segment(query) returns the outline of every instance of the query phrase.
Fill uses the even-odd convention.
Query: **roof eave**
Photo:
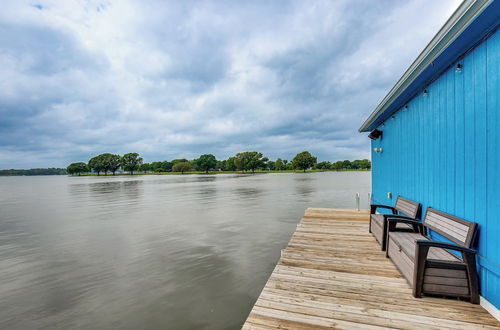
[[[384,98],[359,129],[359,132],[367,132],[374,128],[373,125],[377,120],[388,108],[408,87],[425,69],[429,67],[438,56],[443,53],[452,42],[458,38],[461,34],[494,0],[480,1],[475,0],[471,1],[466,0],[461,4],[429,43]]]

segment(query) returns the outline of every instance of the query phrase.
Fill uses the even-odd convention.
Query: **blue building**
[[[374,203],[394,205],[397,195],[421,202],[424,210],[429,206],[479,224],[478,243],[478,268],[481,284],[481,304],[498,318],[500,305],[500,43],[500,0],[464,1],[399,80],[360,128],[360,132],[382,131],[382,136],[372,141],[372,194]],[[435,233],[430,233],[434,239],[446,240]]]

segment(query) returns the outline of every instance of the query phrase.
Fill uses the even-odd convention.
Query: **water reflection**
[[[196,193],[201,203],[207,204],[213,202],[216,198],[217,189],[213,186],[200,186]]]
[[[307,201],[314,191],[315,191],[314,184],[316,180],[316,176],[310,175],[310,173],[303,173],[299,174],[297,173],[294,177],[295,189],[296,195],[300,196],[301,200],[306,201]]]
[[[234,329],[240,327],[261,290],[302,214],[307,207],[355,207],[354,193],[359,191],[365,195],[370,190],[369,173],[333,173],[299,174],[267,175],[210,175],[110,177],[30,177],[0,178],[0,329],[68,328],[77,329],[107,329],[112,328],[135,329]]]
[[[216,177],[214,175],[208,176],[209,175],[205,176],[198,176],[194,179],[197,180],[194,182],[212,182],[216,180]]]
[[[236,188],[232,191],[235,195],[236,197],[246,199],[253,199],[257,198],[261,195],[263,191],[260,189],[252,187],[243,187],[239,188]]]

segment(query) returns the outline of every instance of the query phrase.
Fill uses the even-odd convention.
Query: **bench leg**
[[[420,245],[416,244],[415,247],[415,263],[414,267],[413,290],[413,296],[416,298],[422,298],[422,290],[425,271],[427,255],[429,250],[429,246]]]
[[[385,251],[385,254],[386,258],[389,258],[389,243],[387,243],[387,247]],[[386,234],[385,232],[386,238],[386,242],[389,242],[389,230],[387,230]]]
[[[387,222],[388,222],[385,216],[384,215],[383,222],[382,230],[381,247],[381,251],[386,251],[387,247],[387,231],[388,233],[387,226]]]
[[[470,296],[470,302],[474,304],[479,304],[480,301],[479,296],[479,284],[477,272],[476,267],[476,259],[475,255],[468,253],[463,253],[463,258],[466,265],[468,279]]]

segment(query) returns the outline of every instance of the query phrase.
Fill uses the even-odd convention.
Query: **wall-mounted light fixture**
[[[383,149],[381,148],[374,148],[374,150],[373,148],[374,152],[381,153],[383,152]]]
[[[378,138],[382,138],[383,134],[383,131],[377,129],[373,129],[368,136],[369,138],[373,140],[377,140]]]
[[[463,66],[461,65],[463,64],[459,63],[456,65],[456,70],[454,70],[458,73],[461,73],[462,71]]]
[[[397,117],[394,115],[392,115],[391,118],[393,120]]]
[[[407,111],[408,109],[408,105],[406,105],[403,107],[403,111]]]
[[[426,89],[424,89],[423,95],[426,96],[428,96],[428,90]]]

